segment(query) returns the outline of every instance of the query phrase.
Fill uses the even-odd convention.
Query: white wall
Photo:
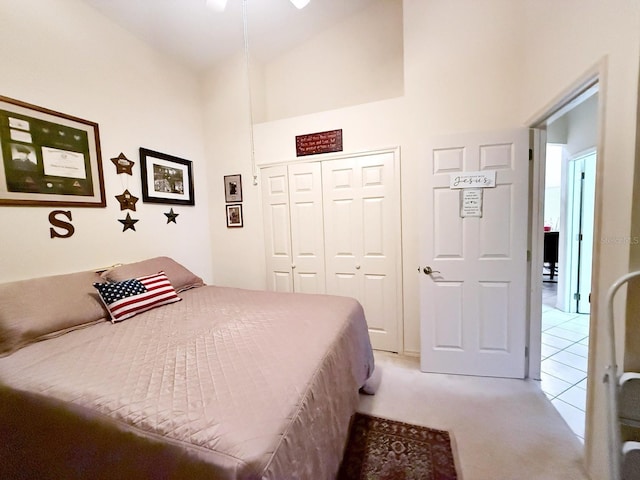
[[[214,283],[246,288],[265,289],[265,265],[260,197],[259,189],[253,185],[253,176],[247,82],[246,70],[243,55],[230,58],[204,76],[202,85],[207,143],[207,157],[210,161],[209,182],[210,189],[211,245],[214,276]],[[227,228],[223,176],[235,174],[242,175],[243,211],[244,228]],[[253,67],[252,71],[254,90],[258,105],[261,98],[261,69]]]
[[[561,177],[563,162],[563,149],[562,145],[548,145],[546,155],[545,178],[544,218],[544,226],[550,226],[552,231],[556,231],[560,228],[561,206]]]
[[[161,254],[171,256],[210,281],[211,273],[207,180],[199,86],[196,76],[156,53],[82,2],[74,0],[3,0],[0,4],[0,64],[0,94],[99,123],[106,192],[107,208],[63,208],[72,212],[75,232],[71,239],[49,238],[48,214],[56,207],[30,207],[0,206],[0,245],[0,281],[5,281],[75,271],[142,259]],[[138,150],[140,146],[192,160],[195,179],[195,207],[173,206],[178,215],[176,224],[167,224],[164,214],[172,206],[142,203]],[[132,175],[118,175],[110,159],[122,153],[135,163]],[[139,198],[135,212],[121,211],[115,197],[126,189]],[[123,225],[117,221],[125,217],[127,212],[140,221],[135,224],[136,231],[122,231]]]
[[[295,135],[342,128],[344,137],[344,154],[397,146],[401,147],[402,231],[404,300],[404,349],[406,353],[419,354],[418,256],[418,224],[426,219],[419,218],[419,206],[415,201],[421,183],[418,177],[419,162],[423,161],[425,138],[434,134],[459,130],[478,129],[487,130],[517,125],[517,99],[520,75],[517,63],[521,49],[518,39],[520,9],[508,0],[486,3],[404,1],[404,96],[258,124],[254,128],[256,160],[259,165],[295,159]],[[222,175],[250,171],[250,163],[246,148],[246,118],[236,118],[234,99],[241,102],[245,85],[241,66],[236,62],[234,74],[229,67],[224,74],[213,74],[204,86],[217,101],[208,101],[207,133],[214,139],[217,162],[212,171],[214,184],[222,182]],[[260,288],[264,287],[264,245],[255,239],[261,239],[262,218],[257,188],[248,187],[253,200],[245,201],[245,223],[257,224],[258,228],[228,231],[222,226],[213,226],[215,246],[219,245],[226,253],[214,259],[216,279],[222,283]],[[318,43],[312,42],[297,47],[295,55],[279,59],[278,70],[295,71],[297,59],[320,55]],[[331,92],[311,88],[318,95],[317,105],[330,105],[333,100]],[[224,208],[221,191],[212,202],[212,213]],[[334,71],[351,68],[346,59],[344,65],[334,65]],[[312,74],[302,84],[318,85]],[[328,42],[327,56],[333,51],[335,43]],[[298,91],[291,85],[290,94],[294,99]],[[356,45],[366,49],[367,45],[359,43],[356,36]],[[236,108],[243,109],[242,103],[236,103]]]
[[[588,386],[586,438],[587,463],[594,479],[608,479],[608,461],[606,451],[606,410],[605,391],[601,381],[607,361],[605,310],[605,297],[608,286],[628,269],[630,244],[621,242],[602,242],[603,238],[629,238],[637,119],[636,114],[638,99],[638,66],[640,55],[640,10],[636,0],[596,0],[578,1],[528,0],[526,4],[526,21],[521,33],[531,40],[527,42],[524,52],[524,77],[521,100],[521,114],[524,119],[535,117],[557,100],[595,65],[601,65],[602,82],[599,94],[606,104],[606,109],[600,112],[604,122],[599,140],[598,163],[598,186],[600,194],[596,197],[596,210],[594,270],[594,287],[592,294],[590,378]],[[623,332],[623,322],[618,323],[618,332]]]
[[[49,239],[48,208],[0,207],[1,234],[0,281],[88,268],[160,254],[172,255],[211,282],[250,288],[265,287],[264,246],[259,188],[252,185],[252,167],[244,66],[241,58],[233,58],[200,80],[180,66],[155,53],[78,0],[5,0],[1,4],[0,94],[99,122],[108,202],[107,209],[72,209],[76,234],[70,239]],[[635,0],[485,0],[403,0],[403,96],[337,108],[331,91],[313,90],[318,96],[308,108],[324,110],[303,115],[290,111],[287,96],[275,91],[276,72],[293,71],[304,52],[319,56],[322,46],[312,41],[272,65],[252,70],[257,118],[267,118],[267,106],[280,119],[255,125],[255,157],[258,165],[295,159],[295,135],[342,127],[345,153],[401,146],[404,343],[405,352],[419,353],[418,226],[422,221],[416,201],[422,182],[418,175],[428,136],[457,131],[488,130],[528,125],[594,65],[601,64],[604,127],[599,156],[601,168],[596,238],[629,237],[633,187],[640,38],[640,11]],[[196,207],[178,207],[178,224],[165,225],[167,207],[139,203],[137,232],[124,232],[116,219],[124,217],[113,197],[125,188],[109,159],[122,152],[136,162],[138,148],[142,146],[194,160]],[[587,428],[588,463],[595,479],[606,478],[604,401],[601,383],[604,349],[603,296],[607,285],[628,268],[629,245],[603,242],[596,244],[593,317],[596,321],[588,406],[591,415]],[[243,175],[244,229],[226,229],[224,212],[223,175],[238,173]],[[139,163],[127,185],[134,195],[140,194]],[[346,57],[331,66],[336,71],[348,72],[351,66]],[[308,90],[290,87],[291,99]],[[367,78],[361,70],[349,73],[348,78]],[[355,38],[352,45],[368,48]]]
[[[547,143],[560,144],[566,144],[568,132],[567,131],[568,128],[567,115],[564,115],[553,122],[547,126]]]
[[[402,0],[376,0],[371,2],[371,6],[358,14],[343,19],[342,21],[264,66],[266,114],[265,120],[269,121],[402,96],[403,92],[403,73]]]
[[[602,94],[607,101],[604,135],[600,156],[603,166],[597,235],[629,236],[635,136],[640,29],[640,15],[636,0],[524,0],[451,1],[443,0],[403,0],[404,96],[396,98],[265,122],[255,126],[256,162],[264,164],[295,159],[295,135],[342,127],[345,153],[399,145],[401,149],[402,227],[404,302],[404,352],[419,353],[418,244],[418,224],[429,219],[420,218],[416,197],[421,185],[418,166],[425,158],[425,141],[429,136],[458,131],[477,131],[526,126],[557,101],[583,74],[604,59]],[[263,244],[254,240],[261,238],[255,229],[242,232],[220,232],[214,241],[224,253],[225,260],[216,260],[217,277],[222,283],[255,284],[254,278],[237,276],[237,270],[264,278]],[[587,428],[588,463],[596,479],[605,478],[606,459],[603,427],[604,403],[598,381],[592,381],[589,388],[589,409],[594,411]],[[597,245],[594,271],[599,287],[595,292],[594,318],[602,318],[602,299],[605,287],[628,266],[629,250],[615,245]],[[216,178],[235,170],[250,171],[248,157],[237,157],[237,164],[224,157],[222,169],[214,165]],[[591,359],[595,380],[601,378],[603,348],[600,322],[594,337],[596,357]],[[217,128],[227,133],[237,128],[235,139],[241,137],[242,125],[225,125],[221,116],[206,128],[212,135]],[[277,69],[295,71],[295,57],[303,57],[305,45],[300,46],[295,56],[281,59]],[[230,153],[244,151],[246,146],[221,139],[216,149]],[[235,85],[215,86],[230,94],[242,88],[236,78]],[[260,208],[253,208],[250,221],[262,224]],[[318,105],[331,105],[331,99],[319,94]],[[318,56],[318,45],[312,44],[309,51]],[[295,98],[300,92],[292,85],[290,95]],[[251,201],[259,202],[257,192]]]
[[[402,94],[402,59],[401,4],[400,0],[378,0],[368,9],[344,20],[316,38],[312,39],[266,65],[261,65],[252,58],[250,62],[255,143],[255,164],[259,165],[295,159],[295,135],[344,127],[343,118],[352,117],[354,132],[344,139],[345,152],[399,145],[401,120],[404,116],[398,109],[396,100],[381,100],[388,97]],[[209,71],[203,78],[203,83],[207,156],[211,161],[209,180],[211,187],[210,200],[212,249],[219,253],[213,256],[214,281],[225,285],[259,289],[266,287],[262,211],[259,186],[254,185],[250,140],[247,81],[244,59],[240,54]],[[244,227],[240,229],[226,227],[223,176],[238,173],[242,174]],[[331,109],[338,105],[357,103],[377,98],[381,101],[336,111]],[[382,81],[371,82],[371,65],[377,61],[385,66],[377,71]],[[308,110],[327,110],[327,114],[287,117]],[[362,41],[348,42],[353,32]],[[264,119],[284,117],[269,123]],[[320,58],[328,59],[322,64],[318,63]],[[368,105],[383,105],[380,109]],[[370,119],[363,123],[362,117]]]
[[[599,96],[596,94],[574,108],[567,114],[568,128],[566,146],[568,153],[572,156],[578,155],[588,149],[592,148],[597,144],[598,136],[598,104]]]
[[[596,93],[577,105],[547,126],[547,142],[554,144],[564,144],[569,156],[573,156],[595,146],[598,140],[598,115],[599,95]]]

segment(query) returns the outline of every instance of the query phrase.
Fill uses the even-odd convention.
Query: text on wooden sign
[[[342,129],[335,130],[316,133],[296,136],[296,155],[301,156],[342,151],[343,149],[342,136]]]

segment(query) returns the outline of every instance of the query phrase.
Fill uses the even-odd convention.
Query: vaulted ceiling
[[[225,12],[216,12],[206,7],[206,0],[83,0],[127,30],[155,48],[181,60],[184,64],[197,70],[203,70],[244,48],[242,9],[245,1],[249,36],[249,46],[252,56],[261,61],[268,61],[321,31],[379,0],[311,0],[308,6],[300,11],[287,0],[229,0]]]

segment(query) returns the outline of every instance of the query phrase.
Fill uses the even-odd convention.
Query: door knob
[[[435,271],[429,266],[425,266],[423,270],[424,274],[429,275],[433,274],[434,273],[442,273],[439,271]]]

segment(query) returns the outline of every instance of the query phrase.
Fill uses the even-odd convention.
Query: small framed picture
[[[232,205],[227,205],[226,210],[227,226],[228,228],[237,227],[243,227],[243,223],[242,204],[234,204]]]
[[[140,147],[142,194],[144,203],[155,203],[189,205],[195,205],[192,166],[192,162],[181,158]]]
[[[233,175],[224,176],[225,192],[225,203],[231,203],[242,202],[242,190],[241,175],[237,174]]]

